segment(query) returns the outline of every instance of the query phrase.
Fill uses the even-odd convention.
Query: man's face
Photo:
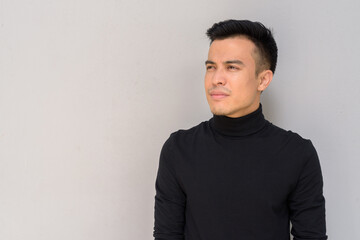
[[[234,118],[243,116],[254,111],[259,107],[260,99],[260,94],[263,89],[260,86],[262,73],[256,75],[256,63],[254,58],[256,49],[253,42],[244,37],[238,36],[221,40],[217,40],[213,41],[210,47],[206,64],[205,87],[206,95],[208,103],[213,114],[218,115],[223,115]]]

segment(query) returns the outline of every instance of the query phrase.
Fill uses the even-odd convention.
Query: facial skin
[[[255,59],[258,57],[255,44],[244,36],[237,36],[220,40],[214,40],[210,47],[206,64],[205,85],[206,97],[212,113],[216,115],[223,115],[234,118],[243,116],[255,111],[259,107],[260,101],[260,93],[267,88],[271,81],[273,74],[271,70],[266,70],[260,71],[256,76],[256,64]]]

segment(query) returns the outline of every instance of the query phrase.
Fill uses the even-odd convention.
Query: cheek
[[[208,90],[213,86],[212,83],[211,76],[207,75],[206,74],[204,81],[204,85],[206,93],[207,91]]]
[[[256,79],[243,78],[241,79],[236,79],[239,81],[233,81],[232,84],[232,88],[231,88],[237,100],[241,100],[244,101],[244,99],[249,99],[253,98],[254,95],[256,95],[257,89]]]

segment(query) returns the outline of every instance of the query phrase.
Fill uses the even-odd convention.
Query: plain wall
[[[152,239],[156,171],[161,147],[172,131],[191,127],[211,118],[203,88],[204,65],[209,44],[204,32],[215,22],[231,18],[257,20],[272,28],[279,47],[278,67],[271,85],[263,94],[262,102],[266,118],[277,125],[296,132],[312,140],[318,152],[323,170],[327,215],[327,226],[330,239],[360,239],[360,190],[359,185],[360,85],[359,80],[360,30],[358,26],[360,2],[356,0],[332,1],[266,1],[234,0],[220,1],[204,0],[198,1],[62,0],[0,0],[0,240],[57,240],[70,239],[85,240]]]

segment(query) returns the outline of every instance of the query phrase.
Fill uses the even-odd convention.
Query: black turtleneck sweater
[[[254,113],[238,118],[231,118],[224,116],[216,116],[188,130],[180,130],[172,134],[165,143],[161,152],[156,183],[154,240],[290,240],[290,220],[292,224],[291,232],[295,240],[327,240],[325,232],[325,202],[322,191],[323,183],[321,170],[317,154],[310,140],[305,140],[295,133],[281,129],[264,119],[261,106]]]

